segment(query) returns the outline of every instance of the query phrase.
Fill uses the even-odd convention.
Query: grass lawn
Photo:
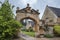
[[[35,36],[35,32],[31,32],[21,31],[25,34],[33,37]]]

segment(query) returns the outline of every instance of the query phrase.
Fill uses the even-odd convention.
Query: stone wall
[[[45,11],[42,17],[42,20],[44,20],[49,22],[49,24],[52,20],[52,23],[56,23],[57,21],[57,16],[55,14],[50,8],[46,7]],[[47,19],[48,19],[49,20],[47,20]]]

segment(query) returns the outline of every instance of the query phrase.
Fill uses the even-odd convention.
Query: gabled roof
[[[60,17],[60,8],[52,7],[48,6],[48,8],[49,8],[58,16],[56,17]]]

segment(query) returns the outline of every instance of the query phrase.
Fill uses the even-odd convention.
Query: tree
[[[6,0],[2,5],[1,10],[0,10],[2,14],[0,14],[4,17],[5,21],[9,21],[9,20],[13,19],[13,14],[11,6],[8,1],[9,0]]]
[[[22,24],[15,20],[13,17],[14,16],[12,10],[11,6],[8,1],[9,0],[5,0],[5,1],[2,5],[0,9],[0,40],[12,40],[12,38],[18,34],[16,33],[20,31],[19,30],[22,26]]]

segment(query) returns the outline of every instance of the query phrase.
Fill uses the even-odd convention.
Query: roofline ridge
[[[46,6],[50,8],[60,9],[60,8],[51,6]]]

